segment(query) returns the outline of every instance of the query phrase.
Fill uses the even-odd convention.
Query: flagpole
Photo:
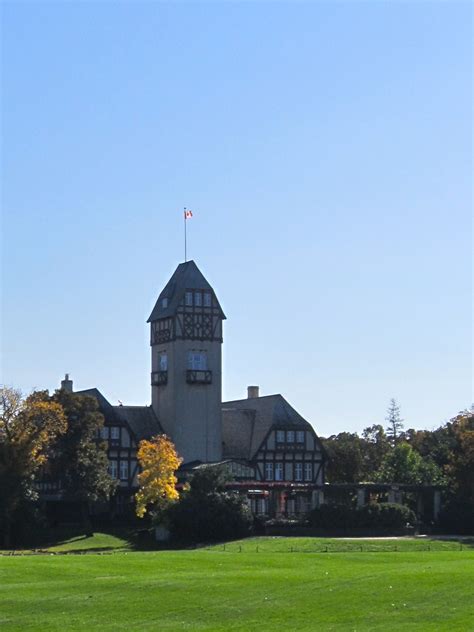
[[[186,207],[184,207],[184,213],[183,211],[184,221],[184,236],[185,254],[185,262],[187,262],[187,235],[186,216]]]

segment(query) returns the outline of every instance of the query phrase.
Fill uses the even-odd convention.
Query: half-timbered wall
[[[297,430],[293,427],[283,428],[272,429],[262,444],[255,458],[257,479],[263,481],[287,481],[324,484],[323,456],[317,440],[312,430]]]
[[[172,439],[180,456],[187,462],[196,460],[207,462],[220,460],[222,456],[221,388],[222,372],[221,350],[222,336],[222,313],[212,292],[204,290],[186,290],[174,316],[151,322],[151,362],[152,406],[164,430]]]
[[[112,425],[105,425],[101,432],[101,438],[108,443],[109,474],[118,480],[120,489],[134,489],[138,487],[138,481],[137,477],[138,473],[137,452],[137,443],[126,426]]]

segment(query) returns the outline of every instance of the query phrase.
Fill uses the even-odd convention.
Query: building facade
[[[119,483],[115,502],[118,509],[130,502],[138,486],[137,449],[140,441],[164,433],[170,437],[183,461],[178,476],[183,480],[199,467],[220,466],[228,470],[233,480],[230,486],[244,494],[255,513],[269,515],[298,515],[319,504],[318,494],[325,482],[324,469],[326,458],[322,445],[313,427],[279,394],[260,397],[258,386],[249,387],[246,399],[222,402],[222,353],[224,313],[213,289],[192,260],[179,265],[159,296],[149,318],[151,358],[151,406],[112,406],[97,388],[76,392],[96,398],[105,421],[101,437],[108,442],[109,472]],[[73,383],[67,375],[61,387],[73,391]]]

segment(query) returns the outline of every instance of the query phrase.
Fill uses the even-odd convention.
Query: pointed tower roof
[[[207,290],[212,292],[216,303],[221,313],[221,318],[226,318],[218,301],[213,289],[199,269],[193,260],[179,264],[172,276],[160,294],[157,301],[147,322],[152,322],[159,319],[169,317],[175,314],[186,290]]]

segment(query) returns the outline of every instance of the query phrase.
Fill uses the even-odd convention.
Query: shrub
[[[416,521],[416,516],[411,509],[403,505],[388,503],[382,503],[378,504],[369,504],[357,509],[339,505],[323,505],[309,513],[309,518],[311,526],[318,528],[327,529],[343,530],[358,528],[373,529],[396,530],[404,528],[408,524],[414,525]]]
[[[448,533],[469,535],[474,534],[474,508],[472,504],[468,502],[452,501],[440,512],[438,523],[438,529]]]
[[[243,537],[249,534],[252,522],[249,510],[236,495],[224,493],[215,493],[197,497],[189,493],[167,510],[167,521],[173,538],[181,540],[200,541],[210,541],[232,539]]]
[[[252,517],[250,511],[241,497],[237,494],[225,491],[225,473],[218,467],[207,467],[197,471],[190,482],[190,490],[182,495],[179,501],[172,505],[166,510],[164,518],[174,539],[197,542],[233,539],[248,536],[252,525]]]
[[[309,515],[309,519],[311,526],[323,529],[344,529],[353,525],[354,519],[354,510],[346,505],[328,504],[324,504],[317,508],[311,511]]]

